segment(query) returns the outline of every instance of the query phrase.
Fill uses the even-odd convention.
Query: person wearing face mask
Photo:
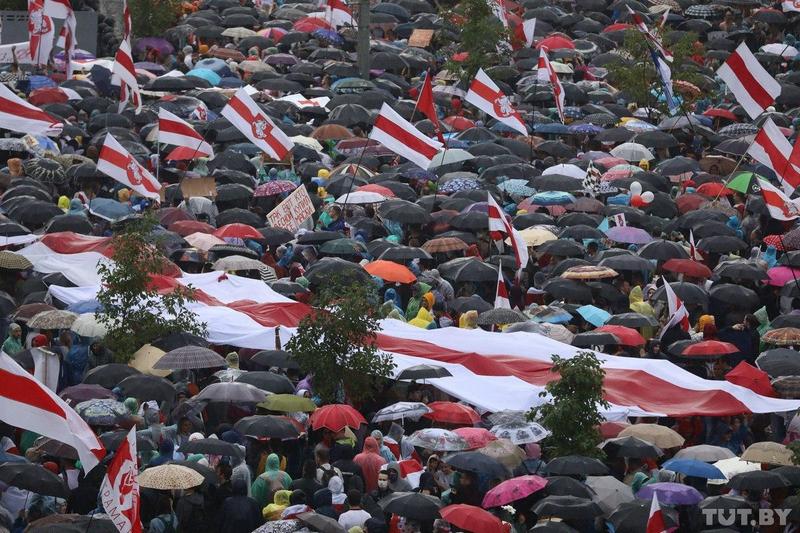
[[[391,513],[385,514],[377,502],[394,492],[389,486],[389,474],[387,470],[382,470],[378,473],[377,482],[377,488],[364,496],[362,504],[362,507],[374,517],[387,523],[391,517]]]
[[[408,492],[412,490],[410,483],[402,477],[399,465],[397,462],[392,462],[388,464],[387,469],[389,481],[389,487],[395,492]]]

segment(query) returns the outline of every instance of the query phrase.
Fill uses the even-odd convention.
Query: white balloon
[[[641,196],[644,201],[649,204],[650,203],[654,200],[654,193],[650,191],[645,191]]]
[[[642,187],[640,183],[637,181],[635,181],[631,183],[630,187],[630,191],[633,196],[640,195],[641,195],[642,191]]]

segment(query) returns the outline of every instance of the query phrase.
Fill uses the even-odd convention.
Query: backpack
[[[323,471],[322,479],[322,483],[323,487],[327,487],[329,482],[331,478],[335,477],[338,475],[334,468],[329,466],[328,468],[322,466],[319,468]]]

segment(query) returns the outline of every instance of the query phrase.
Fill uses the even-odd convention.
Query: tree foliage
[[[560,374],[560,379],[549,382],[540,396],[551,395],[552,401],[531,410],[528,415],[529,419],[535,419],[552,432],[545,441],[545,446],[551,458],[566,455],[602,456],[602,452],[597,446],[601,440],[599,426],[604,420],[598,409],[610,407],[603,397],[603,378],[605,373],[596,355],[589,351],[581,351],[571,358],[562,358],[554,354],[552,358],[553,364],[551,371]]]
[[[646,41],[637,29],[629,29],[625,34],[623,45],[617,49],[622,59],[607,64],[609,83],[628,94],[627,100],[636,103],[641,107],[656,109],[669,117],[666,101],[660,97],[663,93],[662,84],[658,75]],[[689,105],[698,95],[687,94],[674,84],[679,80],[695,84],[699,77],[696,71],[696,65],[691,59],[693,45],[697,40],[697,34],[687,33],[676,40],[672,38],[670,30],[660,36],[674,58],[670,66],[673,85],[673,92],[679,100],[683,99],[682,109],[687,109]],[[657,28],[651,27],[653,33],[658,33]]]
[[[181,0],[129,0],[129,5],[131,13],[132,32],[135,38],[150,36],[162,36],[165,31],[175,25],[180,13]]]
[[[457,30],[460,36],[460,44],[457,49],[468,54],[467,58],[463,61],[448,61],[446,65],[447,70],[467,82],[472,79],[479,69],[507,62],[509,51],[504,48],[501,43],[509,40],[510,35],[493,13],[487,0],[463,0],[452,10],[445,11],[443,15]]]
[[[334,279],[324,287],[319,288],[312,303],[317,311],[304,318],[286,348],[304,371],[313,372],[314,391],[327,403],[341,402],[341,391],[345,391],[350,399],[357,401],[370,397],[378,380],[390,376],[394,366],[391,357],[378,351],[375,343],[378,326],[378,316],[374,291],[370,287],[342,279]]]
[[[129,360],[135,351],[145,344],[173,332],[186,332],[204,336],[206,332],[206,325],[198,321],[197,315],[186,308],[188,303],[195,301],[194,289],[180,286],[166,294],[160,294],[155,284],[151,283],[151,275],[162,273],[168,263],[158,244],[150,236],[156,224],[151,217],[132,222],[112,239],[113,252],[111,264],[100,264],[97,269],[102,279],[102,286],[97,298],[104,310],[100,320],[108,330],[105,340],[106,345],[115,353],[115,358],[121,362]]]

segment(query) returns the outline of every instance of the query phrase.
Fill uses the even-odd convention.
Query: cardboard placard
[[[296,189],[267,215],[267,219],[271,227],[279,227],[292,232],[296,231],[304,221],[310,217],[315,211],[310,197],[306,189],[301,186]]]
[[[216,196],[216,185],[215,178],[211,177],[201,177],[199,178],[184,178],[181,182],[180,187],[184,198],[187,199],[193,197],[207,197],[212,198]]]
[[[430,45],[432,39],[434,34],[434,29],[414,29],[408,40],[408,46],[412,47],[425,48]]]

